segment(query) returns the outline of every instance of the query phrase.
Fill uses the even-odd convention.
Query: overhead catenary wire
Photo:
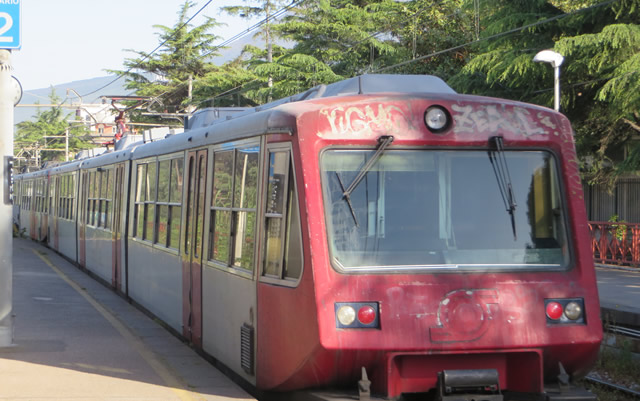
[[[138,67],[142,62],[150,57],[170,40],[179,31],[187,25],[201,12],[211,3],[214,1],[212,0],[208,0],[206,4],[201,7],[198,11],[176,29],[174,35],[170,36],[161,43],[153,50],[149,53],[145,55],[142,59],[138,61],[137,65],[131,67],[123,73],[118,74],[118,76],[108,83],[97,89],[88,93],[81,95],[81,97],[89,96],[102,90],[106,88],[116,82],[134,69]]]
[[[294,7],[306,0],[298,0],[291,3],[265,18],[243,31],[226,40],[213,48],[212,50],[198,57],[197,59],[201,60],[212,55],[215,51],[224,47],[242,38],[261,27],[270,19],[277,19],[281,17]],[[184,86],[188,84],[188,82],[183,82],[176,87],[161,93],[161,94],[155,96],[143,105],[148,104],[153,101],[156,101],[164,96],[176,93]],[[212,99],[210,98],[196,103],[199,104]],[[242,84],[245,85],[253,82],[257,79],[253,80]],[[196,79],[191,82],[194,83],[200,80]],[[231,91],[237,89],[235,88],[228,90]]]
[[[456,46],[441,50],[419,57],[389,66],[379,68],[371,71],[372,74],[378,73],[409,64],[418,61],[433,57],[453,51],[485,41],[491,40],[527,29],[536,26],[548,23],[560,19],[614,3],[616,0],[608,0],[603,2],[567,13],[560,14],[552,17],[505,31]],[[216,95],[211,98],[216,98],[225,94],[238,88],[237,87]],[[245,83],[240,86],[241,88],[256,81],[253,79],[252,81]]]
[[[380,68],[372,71],[372,73],[377,73],[410,64],[414,62],[430,58],[475,44],[485,41],[495,39],[533,27],[547,23],[596,8],[613,3],[618,0],[609,0],[597,4],[567,13],[561,14],[533,23],[528,24],[479,39],[468,42],[463,44],[438,51],[393,65]]]

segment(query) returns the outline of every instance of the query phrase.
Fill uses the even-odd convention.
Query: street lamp
[[[560,106],[560,67],[564,61],[564,57],[560,54],[551,50],[544,50],[539,52],[534,56],[533,61],[536,62],[542,62],[549,63],[554,69],[554,109],[559,112]]]

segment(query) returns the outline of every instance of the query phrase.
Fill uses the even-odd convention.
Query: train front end
[[[394,399],[408,393],[427,393],[440,399],[486,399],[517,398],[521,395],[555,399],[583,397],[564,383],[585,375],[595,361],[602,336],[597,290],[581,185],[570,124],[565,117],[548,109],[504,100],[450,94],[388,94],[316,99],[313,110],[298,119],[300,161],[304,174],[304,190],[318,324],[318,348],[301,366],[290,386],[356,385],[358,381],[366,394],[363,367],[373,393]]]

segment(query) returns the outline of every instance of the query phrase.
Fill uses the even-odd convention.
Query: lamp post
[[[560,67],[564,61],[564,57],[560,54],[551,50],[544,50],[539,52],[534,56],[533,61],[536,62],[543,62],[551,64],[554,70],[554,109],[559,112],[560,108]]]

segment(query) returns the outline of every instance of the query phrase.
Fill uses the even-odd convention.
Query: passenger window
[[[179,245],[181,215],[182,205],[182,190],[184,157],[181,152],[179,157],[157,161],[153,159],[147,159],[138,163],[136,170],[136,176],[133,236],[140,239],[150,241],[159,246],[178,249]]]
[[[182,157],[171,160],[170,190],[168,210],[168,239],[167,246],[171,248],[178,249],[179,245],[181,221],[182,198],[184,161]]]
[[[241,148],[229,151],[216,152],[214,156],[214,170],[210,228],[209,235],[209,259],[223,263],[227,266],[252,271],[254,262],[256,215],[259,161],[259,146],[247,148]]]
[[[136,175],[136,183],[134,215],[134,226],[133,224],[134,231],[133,236],[142,239],[143,237],[144,226],[145,206],[146,182],[146,174],[147,164],[137,164]]]
[[[301,276],[303,263],[301,230],[297,196],[289,151],[269,151],[269,162],[265,219],[265,228],[266,236],[263,276],[272,278],[296,280]]]

